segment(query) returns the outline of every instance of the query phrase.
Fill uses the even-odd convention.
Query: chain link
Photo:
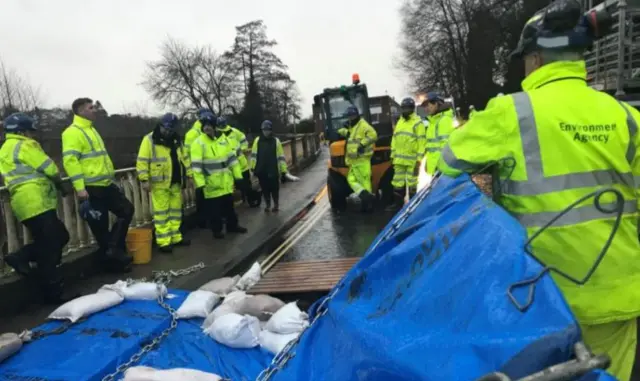
[[[303,334],[310,328],[323,316],[328,312],[329,303],[338,292],[342,286],[338,285],[332,291],[326,298],[324,298],[318,307],[314,316],[310,323],[296,338],[292,340],[277,354],[275,356],[270,365],[260,373],[256,380],[257,381],[269,381],[275,373],[285,367],[288,361],[295,357],[295,348],[298,344]]]
[[[122,364],[117,367],[115,372],[104,377],[101,381],[114,381],[118,375],[123,374],[132,366],[140,361],[142,357],[156,348],[178,325],[178,320],[175,309],[165,302],[162,292],[162,286],[166,287],[177,277],[189,275],[205,268],[204,262],[201,262],[197,264],[183,269],[163,271],[153,271],[152,274],[153,279],[157,286],[158,294],[157,303],[170,314],[171,320],[169,327],[147,344],[138,352],[131,357],[127,362]],[[129,278],[125,281],[130,285],[142,282],[146,282],[146,278],[134,279]]]

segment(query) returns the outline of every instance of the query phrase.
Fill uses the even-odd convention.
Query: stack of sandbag
[[[281,308],[269,319],[260,333],[258,340],[261,347],[275,355],[280,352],[286,347],[288,343],[297,338],[309,325],[309,317],[307,313],[300,310],[296,302],[292,302],[285,305]]]
[[[223,379],[215,374],[203,372],[198,370],[182,368],[178,368],[163,370],[156,369],[144,366],[137,366],[128,369],[125,372],[123,381],[219,381]]]
[[[204,332],[217,341],[228,346],[236,348],[251,348],[258,345],[258,337],[261,327],[285,304],[281,300],[267,295],[249,295],[242,291],[233,291],[226,296],[221,304],[208,315],[202,326]]]
[[[19,351],[22,347],[23,341],[20,335],[13,333],[7,333],[0,335],[0,363]]]

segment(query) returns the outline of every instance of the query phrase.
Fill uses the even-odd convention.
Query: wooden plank
[[[339,258],[327,260],[320,260],[278,263],[266,274],[262,278],[249,292],[255,294],[267,294],[290,293],[317,291],[329,291],[361,258],[357,258]]]

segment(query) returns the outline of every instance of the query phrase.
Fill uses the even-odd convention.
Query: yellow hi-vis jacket
[[[58,169],[54,162],[48,157],[38,142],[30,138],[18,134],[6,133],[6,140],[0,149],[0,173],[10,194],[11,206],[18,220],[23,221],[41,214],[50,210],[56,210],[58,202],[57,192],[52,179],[59,177]]]
[[[224,196],[233,193],[235,180],[242,180],[242,171],[239,163],[237,159],[233,145],[224,135],[213,139],[204,133],[194,141],[191,147],[191,163],[193,172],[193,176],[196,188],[204,187],[204,195],[206,199]]]
[[[169,188],[171,185],[171,181],[173,170],[173,164],[171,158],[171,149],[166,146],[153,143],[153,132],[143,137],[140,147],[136,163],[136,168],[138,175],[139,181],[149,181],[154,187],[163,188]],[[183,146],[179,146],[176,153],[179,161],[182,165],[180,169],[181,173],[181,184],[184,185],[185,177],[192,177],[191,163],[190,158],[186,155],[186,151]]]
[[[426,131],[426,172],[431,175],[435,173],[440,156],[441,149],[445,144],[451,133],[455,130],[453,120],[453,111],[449,109],[429,117],[429,126]]]
[[[202,123],[197,119],[193,124],[191,128],[189,129],[185,135],[184,141],[184,145],[186,149],[187,156],[190,156],[190,148],[193,142],[199,137],[203,134],[202,129]]]
[[[345,162],[348,167],[352,163],[363,159],[370,160],[373,155],[375,142],[377,141],[377,132],[373,127],[362,118],[361,117],[356,125],[348,128],[340,128],[337,132],[342,136],[348,137],[347,138],[345,157]],[[359,153],[358,150],[360,146],[364,147],[364,153]]]
[[[246,153],[248,150],[248,141],[245,134],[241,131],[228,125],[223,128],[219,129],[225,134],[228,139],[232,139],[235,143],[236,151],[236,155],[241,166],[243,172],[249,170],[249,165]]]
[[[422,160],[425,154],[426,144],[426,136],[425,127],[421,118],[414,112],[406,119],[401,116],[395,126],[391,146],[391,156],[393,164],[411,167],[414,167],[416,163]]]
[[[510,178],[503,179],[503,205],[526,229],[529,235],[533,234],[569,205],[592,192],[606,188],[616,188],[624,197],[624,212],[620,226],[606,255],[591,278],[585,285],[579,286],[552,272],[553,276],[581,324],[593,325],[634,318],[640,314],[640,244],[638,238],[638,189],[640,177],[640,159],[636,153],[639,146],[638,125],[640,118],[638,111],[606,94],[587,87],[584,61],[563,61],[545,65],[532,73],[522,83],[523,93],[493,98],[485,110],[476,114],[463,128],[455,131],[444,148],[439,166],[444,174],[455,176],[463,171],[471,172],[499,160],[505,175],[514,167]],[[577,279],[582,279],[593,265],[611,232],[616,217],[598,211],[590,198],[571,210],[532,242],[533,254],[546,264],[557,268]],[[601,200],[605,207],[615,199],[606,193]]]
[[[62,134],[62,143],[63,165],[66,173],[71,179],[73,186],[76,191],[84,190],[86,186],[107,186],[113,183],[115,172],[114,167],[106,149],[104,142],[98,132],[93,126],[92,122],[75,114],[72,124],[65,129]]]

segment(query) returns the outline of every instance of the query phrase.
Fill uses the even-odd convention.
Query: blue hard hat
[[[199,108],[197,112],[197,116],[200,117],[204,114],[209,112],[213,113],[213,111],[207,108]]]
[[[179,124],[179,121],[178,116],[172,113],[165,113],[167,114],[163,115],[160,121],[160,125],[166,128],[173,129],[177,128]]]
[[[221,116],[220,115],[217,119],[217,125],[221,127],[225,127],[227,125],[227,121],[225,117]]]
[[[403,108],[415,108],[415,102],[413,98],[407,97],[402,100],[400,105],[402,109]]]
[[[261,130],[272,130],[273,126],[272,127],[272,122],[269,120],[264,120],[261,125]]]
[[[86,201],[81,202],[79,206],[79,213],[82,218],[87,221],[93,220],[96,221],[100,220],[102,213],[99,211],[94,209],[91,205],[89,200],[84,200]]]
[[[210,112],[206,112],[201,115],[199,119],[204,127],[204,125],[207,125],[214,126],[214,128],[217,124],[217,119],[214,113]]]
[[[612,17],[605,8],[597,10],[593,9],[585,15],[582,9],[582,4],[576,0],[558,0],[537,12],[527,21],[521,33],[517,48],[511,53],[512,57],[520,58],[539,49],[549,49],[556,50],[569,49],[580,50],[589,49],[595,40],[607,34],[614,21]]]
[[[359,111],[357,107],[353,105],[352,105],[348,107],[345,112],[345,116],[359,116]]]
[[[34,119],[25,114],[21,113],[14,113],[9,116],[5,119],[3,123],[5,131],[10,133],[13,132],[34,131],[38,130],[36,128]]]
[[[426,101],[429,102],[444,102],[444,98],[437,92],[428,92],[427,94]]]

